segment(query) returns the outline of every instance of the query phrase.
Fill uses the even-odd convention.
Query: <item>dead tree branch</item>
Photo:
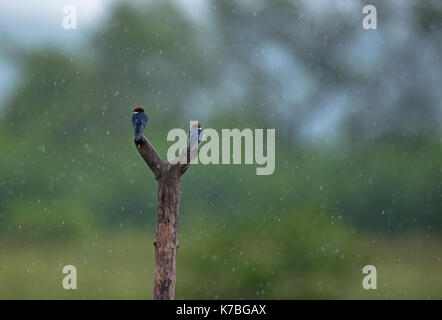
[[[185,150],[170,163],[163,160],[158,154],[147,138],[143,136],[141,140],[135,140],[136,147],[140,154],[154,174],[158,184],[158,201],[157,218],[156,239],[154,243],[155,249],[155,264],[153,294],[153,300],[169,300],[174,299],[174,295],[176,279],[176,255],[178,247],[178,228],[180,197],[180,183],[182,177],[198,154],[198,150]]]

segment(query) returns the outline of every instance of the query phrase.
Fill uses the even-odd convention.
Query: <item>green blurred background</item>
[[[27,7],[20,20],[31,23],[13,28],[7,3],[0,5],[0,70],[3,74],[0,113],[0,299],[150,299],[152,293],[154,240],[156,217],[156,181],[134,146],[130,119],[132,107],[143,104],[150,119],[145,134],[164,158],[171,143],[165,140],[168,130],[178,127],[187,130],[190,120],[198,120],[207,128],[276,128],[276,171],[271,176],[256,176],[254,165],[193,165],[183,177],[176,293],[178,299],[412,299],[442,299],[442,129],[442,71],[442,5],[436,1],[370,1],[378,10],[378,30],[362,30],[362,1],[180,1],[104,2],[99,22],[83,25],[84,1],[70,1],[79,7],[78,30],[68,31],[61,28],[63,2],[50,5],[57,12],[53,26],[40,25],[32,19],[43,12]],[[78,290],[65,291],[62,286],[62,268],[69,263],[78,268]],[[377,267],[378,290],[362,289],[362,267],[368,263]],[[47,36],[40,39],[37,30]]]

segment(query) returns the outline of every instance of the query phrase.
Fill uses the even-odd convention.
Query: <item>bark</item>
[[[155,264],[154,285],[153,300],[169,300],[174,299],[174,295],[176,279],[176,257],[178,246],[178,228],[180,193],[180,182],[175,172],[169,171],[164,178],[160,179],[158,183],[158,204],[157,225],[155,247]]]
[[[180,202],[180,184],[182,176],[190,166],[190,162],[197,156],[197,151],[194,153],[187,150],[182,151],[188,154],[186,158],[187,163],[180,163],[179,156],[171,163],[163,161],[147,138],[142,137],[142,139],[134,142],[140,154],[154,174],[158,184],[158,203],[157,218],[156,239],[154,243],[155,249],[155,269],[154,273],[153,300],[170,300],[174,299],[174,295],[176,280],[176,258],[178,246],[178,226]]]

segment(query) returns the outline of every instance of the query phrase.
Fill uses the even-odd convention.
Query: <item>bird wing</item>
[[[195,128],[191,128],[188,137],[188,141],[190,149],[192,150],[198,147],[198,130]]]
[[[199,134],[199,143],[201,143],[204,139],[204,135],[205,137],[204,132],[204,130],[201,130]]]
[[[134,119],[133,123],[134,129],[134,134],[137,139],[139,139],[142,135],[146,126],[148,121],[148,117],[147,115],[143,113],[133,118]]]

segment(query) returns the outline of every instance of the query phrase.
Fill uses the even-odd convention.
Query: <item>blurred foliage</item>
[[[224,1],[212,7],[213,25],[205,27],[190,19],[171,3],[159,0],[143,9],[126,4],[117,4],[108,19],[76,53],[58,47],[21,50],[10,59],[21,69],[20,81],[0,112],[0,298],[150,298],[153,260],[152,242],[156,215],[156,184],[153,176],[133,146],[130,117],[133,106],[144,105],[150,118],[146,134],[164,158],[169,145],[165,140],[168,130],[176,127],[187,128],[189,120],[197,119],[209,128],[277,128],[276,171],[272,176],[256,176],[254,166],[194,166],[183,177],[177,293],[178,298],[272,298],[441,297],[442,284],[437,281],[434,291],[424,294],[425,284],[416,284],[423,271],[440,280],[441,261],[435,258],[437,244],[423,253],[423,258],[408,259],[415,273],[408,280],[405,264],[399,267],[387,258],[391,237],[404,237],[411,233],[426,241],[440,236],[442,228],[441,208],[442,146],[435,97],[423,80],[413,91],[404,81],[395,88],[395,100],[387,99],[385,83],[371,70],[344,65],[340,47],[360,35],[342,15],[332,10],[344,22],[331,28],[316,17],[302,18],[309,13],[302,1],[293,6],[291,1],[261,2],[260,6],[245,7],[236,1]],[[321,105],[330,98],[330,92],[339,92],[355,103],[344,116],[343,134],[322,140],[306,137],[302,130]],[[417,289],[408,295],[384,283],[376,294],[364,293],[360,286],[362,266],[369,263],[385,266],[386,274],[399,277]],[[297,84],[288,84],[284,67],[273,67],[270,75],[263,52],[270,51],[284,62],[286,49],[291,56],[289,65],[314,83],[299,89]],[[81,274],[78,296],[61,290],[61,267],[68,263],[77,265]],[[411,55],[400,57],[410,70],[419,69],[418,58]],[[397,70],[386,69],[383,76],[393,84],[397,78]],[[390,56],[404,47],[387,47]],[[25,288],[16,285],[24,275]],[[373,239],[382,239],[382,245],[373,245]],[[381,64],[387,66],[392,63],[387,57]],[[427,9],[416,13],[428,15]],[[437,27],[432,37],[441,32]]]
[[[358,241],[342,224],[330,225],[329,219],[307,210],[299,210],[295,212],[288,212],[281,217],[263,216],[251,217],[245,223],[232,222],[207,228],[207,219],[202,218],[200,223],[188,224],[181,241],[184,245],[178,257],[183,267],[182,276],[178,278],[177,286],[183,283],[178,293],[183,297],[200,296],[211,299],[246,298],[317,298],[344,297],[349,285],[358,279],[362,266],[369,262],[367,254],[361,253]],[[197,232],[196,228],[204,228],[204,232]],[[197,279],[197,285],[191,285]],[[190,272],[192,276],[184,276]]]

